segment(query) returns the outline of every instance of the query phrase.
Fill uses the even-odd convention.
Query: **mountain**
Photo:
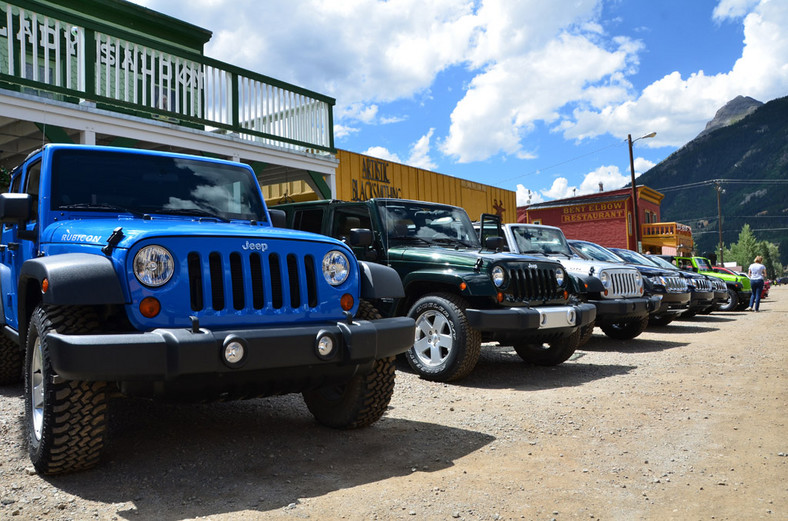
[[[766,240],[779,244],[783,266],[788,264],[788,97],[776,99],[764,104],[752,99],[740,96],[725,105],[701,134],[654,167],[638,177],[637,183],[656,189],[665,195],[661,205],[661,220],[667,222],[676,221],[692,227],[697,252],[702,254],[711,251],[718,251],[718,230],[717,183],[722,190],[720,194],[720,213],[722,217],[723,242],[727,246],[736,241],[743,225],[748,222],[759,240]]]
[[[712,120],[708,122],[704,130],[700,133],[698,137],[722,127],[731,125],[749,115],[764,104],[752,98],[739,95],[727,103],[721,108],[717,112]]]

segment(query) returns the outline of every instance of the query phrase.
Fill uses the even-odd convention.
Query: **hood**
[[[606,270],[616,270],[635,271],[634,267],[621,263],[614,263],[602,261],[582,259],[578,257],[573,257],[572,259],[560,260],[561,264],[571,273],[583,275],[594,275]]]
[[[47,227],[42,234],[42,242],[53,244],[75,244],[104,246],[115,230],[120,228],[123,237],[116,244],[116,248],[129,248],[140,240],[162,237],[238,237],[241,241],[249,238],[260,239],[273,239],[282,238],[326,242],[339,242],[332,238],[311,233],[271,227],[270,225],[252,224],[241,222],[224,223],[213,220],[193,220],[158,218],[148,220],[132,218],[113,218],[111,219],[86,219],[58,221]]]
[[[439,246],[422,247],[402,246],[389,247],[388,254],[389,260],[394,261],[414,262],[424,266],[432,265],[436,267],[459,267],[472,268],[481,260],[486,265],[498,262],[522,262],[545,263],[556,265],[556,261],[540,256],[522,255],[503,252],[494,252],[487,250],[446,248]]]

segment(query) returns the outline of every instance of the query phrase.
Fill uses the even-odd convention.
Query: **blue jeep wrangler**
[[[300,392],[317,421],[337,429],[371,425],[384,414],[394,389],[395,357],[413,346],[415,323],[408,317],[382,318],[367,300],[405,295],[398,275],[391,268],[357,261],[351,249],[341,242],[325,236],[274,227],[252,169],[242,164],[191,156],[139,150],[73,145],[46,145],[13,171],[9,193],[0,194],[0,218],[3,224],[0,252],[0,318],[4,335],[0,335],[0,386],[24,381],[26,433],[31,460],[39,473],[55,474],[88,468],[98,462],[105,441],[109,397],[117,395],[183,400],[223,400]]]

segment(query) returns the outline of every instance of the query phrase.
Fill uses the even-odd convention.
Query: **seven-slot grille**
[[[632,297],[637,297],[641,296],[640,286],[638,283],[639,273],[635,270],[604,270],[610,281],[609,291],[606,297],[609,298]]]
[[[704,292],[708,292],[713,291],[712,282],[704,278],[693,278],[692,281],[697,291]]]
[[[190,252],[187,257],[190,303],[192,311],[210,310],[219,311],[226,309],[234,310],[271,308],[277,310],[285,308],[296,309],[306,304],[310,309],[318,305],[316,261],[312,255],[298,255],[293,253],[259,252],[243,253],[239,252],[223,253],[214,251],[209,253]]]
[[[555,269],[547,267],[532,267],[524,265],[522,266],[508,266],[510,280],[509,291],[515,301],[548,300],[558,298],[560,294],[555,274]]]
[[[671,276],[663,277],[666,283],[666,291],[673,293],[681,293],[687,291],[687,287],[686,283],[683,278],[679,277]]]

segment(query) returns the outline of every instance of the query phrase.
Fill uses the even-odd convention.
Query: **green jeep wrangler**
[[[372,302],[384,316],[407,316],[415,319],[415,345],[404,354],[412,368],[423,378],[436,381],[456,380],[469,374],[479,359],[482,342],[496,342],[513,347],[522,360],[539,365],[555,365],[566,361],[578,347],[581,327],[594,323],[596,312],[594,305],[581,302],[577,295],[579,289],[576,280],[555,260],[497,251],[503,244],[503,237],[491,237],[482,245],[465,210],[451,205],[396,199],[374,199],[362,202],[324,201],[280,205],[276,208],[286,212],[287,227],[321,233],[343,240],[350,245],[359,260],[380,263],[394,268],[401,278],[405,289],[405,297],[380,299]]]
[[[728,274],[713,270],[712,263],[707,257],[673,257],[673,261],[679,268],[718,278],[724,280],[726,284],[728,293],[727,300],[720,305],[719,310],[724,311],[744,310],[749,304],[751,293],[751,285],[748,277]]]

